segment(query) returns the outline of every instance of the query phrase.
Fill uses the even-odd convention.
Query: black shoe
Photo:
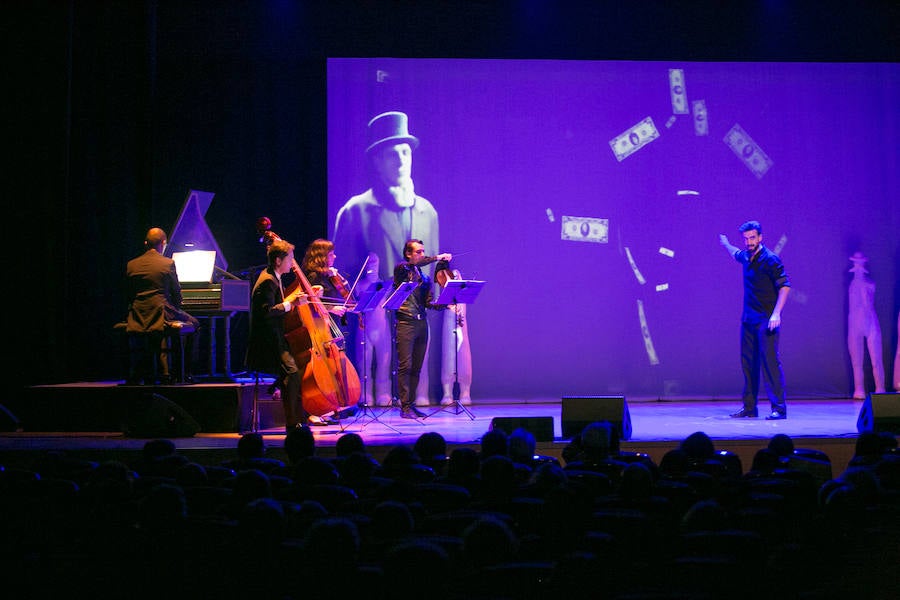
[[[400,417],[404,419],[416,419],[417,415],[414,413],[412,409],[401,409]]]
[[[410,409],[413,414],[417,417],[419,418],[423,418],[427,416],[427,414],[416,407],[411,405]]]
[[[321,426],[327,426],[334,423],[324,417],[310,415],[308,418],[308,425],[312,427]]]
[[[786,419],[786,413],[781,412],[777,411],[773,411],[764,418],[767,420],[779,420]]]
[[[730,415],[731,418],[754,418],[758,417],[758,412],[755,410],[742,409],[737,412]]]

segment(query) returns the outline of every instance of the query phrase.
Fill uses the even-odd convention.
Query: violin
[[[331,270],[333,274],[328,277],[330,281],[342,298],[347,309],[350,310],[356,306],[352,288],[347,287],[349,286],[347,281],[333,266]]]

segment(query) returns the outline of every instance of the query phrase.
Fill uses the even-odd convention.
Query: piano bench
[[[177,339],[180,362],[180,368],[178,376],[181,383],[186,383],[185,366],[184,338],[196,332],[195,326],[187,322],[177,321],[167,322],[163,332],[127,332],[127,322],[123,321],[114,325],[114,330],[122,332],[127,336],[129,359],[129,374],[126,383],[151,385],[156,383],[158,379],[158,369],[159,363],[154,355],[158,352],[160,360],[166,360],[170,379],[172,374],[171,353],[173,341]],[[152,368],[148,368],[148,362],[152,364]]]

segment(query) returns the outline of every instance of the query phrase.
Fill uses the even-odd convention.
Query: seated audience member
[[[536,441],[534,435],[524,428],[517,428],[509,435],[508,442],[508,454],[515,467],[516,473],[516,478],[521,486],[527,483],[536,465],[535,455],[536,453]]]
[[[381,597],[393,600],[421,600],[424,596],[431,600],[442,600],[450,598],[449,587],[453,575],[450,557],[442,547],[431,541],[415,538],[392,545],[383,559],[383,593]]]
[[[743,476],[746,478],[754,478],[770,476],[777,469],[781,466],[779,454],[775,451],[768,447],[759,449],[755,454],[749,471]]]
[[[176,469],[188,462],[187,457],[179,454],[174,443],[168,439],[153,439],[145,442],[142,448],[140,460],[132,466],[137,474],[141,476],[174,477]]]
[[[290,464],[295,465],[302,459],[315,456],[317,449],[314,435],[310,427],[305,423],[294,428],[286,434],[284,442],[284,448]]]
[[[534,459],[536,452],[536,441],[534,435],[529,431],[521,427],[514,430],[510,435],[508,439],[508,453],[513,462],[527,466],[530,468],[534,468]]]
[[[335,443],[335,455],[339,458],[343,458],[355,453],[367,453],[365,442],[359,434],[354,432],[348,432],[341,435]]]
[[[241,470],[257,469],[267,474],[271,474],[277,469],[283,469],[285,466],[282,460],[266,457],[266,448],[264,439],[261,433],[252,432],[243,434],[238,440],[237,449],[237,458],[223,461],[222,465],[233,469],[237,472]]]
[[[419,457],[422,463],[432,468],[437,476],[445,474],[446,470],[447,456],[446,452],[447,448],[446,440],[440,433],[431,431],[424,433],[418,437],[414,445],[414,450]]]
[[[462,486],[468,489],[473,494],[477,492],[481,485],[480,476],[480,462],[478,453],[472,448],[463,447],[455,448],[451,451],[447,466],[447,473],[445,477],[440,478],[440,481],[454,484]]]
[[[520,542],[517,536],[507,523],[500,519],[492,516],[482,516],[465,528],[462,534],[465,560],[473,571],[515,560],[518,556]]]
[[[680,444],[679,448],[684,451],[690,461],[695,465],[702,464],[705,460],[715,459],[715,446],[712,440],[706,433],[698,431],[691,434],[684,439]]]
[[[482,461],[492,456],[497,455],[508,456],[508,437],[504,430],[498,428],[487,431],[480,440],[480,458]]]
[[[791,456],[794,451],[794,443],[790,436],[782,433],[774,435],[770,440],[767,447],[771,450],[776,453],[777,456],[783,459]]]

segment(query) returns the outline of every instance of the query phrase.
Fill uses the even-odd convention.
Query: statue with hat
[[[334,232],[335,251],[351,270],[360,270],[371,252],[378,256],[378,279],[382,281],[392,280],[395,266],[404,260],[404,245],[408,239],[418,239],[432,251],[439,251],[438,213],[430,201],[417,193],[412,176],[413,152],[419,147],[419,139],[410,133],[408,114],[398,111],[388,111],[377,115],[368,122],[365,153],[370,175],[370,187],[365,191],[350,198],[338,211]],[[416,394],[416,405],[429,405],[428,391],[429,384],[426,367],[422,372]],[[425,365],[430,363],[427,355]]]
[[[898,342],[895,355],[893,371],[893,386],[895,391],[900,392],[900,312],[898,312],[897,322]]]
[[[848,333],[848,346],[852,367],[854,383],[853,399],[862,399],[866,397],[864,370],[864,354],[867,347],[872,367],[876,393],[885,393],[885,379],[882,355],[882,338],[874,301],[875,284],[867,275],[865,264],[869,259],[858,251],[849,260],[854,264],[849,271],[854,274],[849,286]]]

